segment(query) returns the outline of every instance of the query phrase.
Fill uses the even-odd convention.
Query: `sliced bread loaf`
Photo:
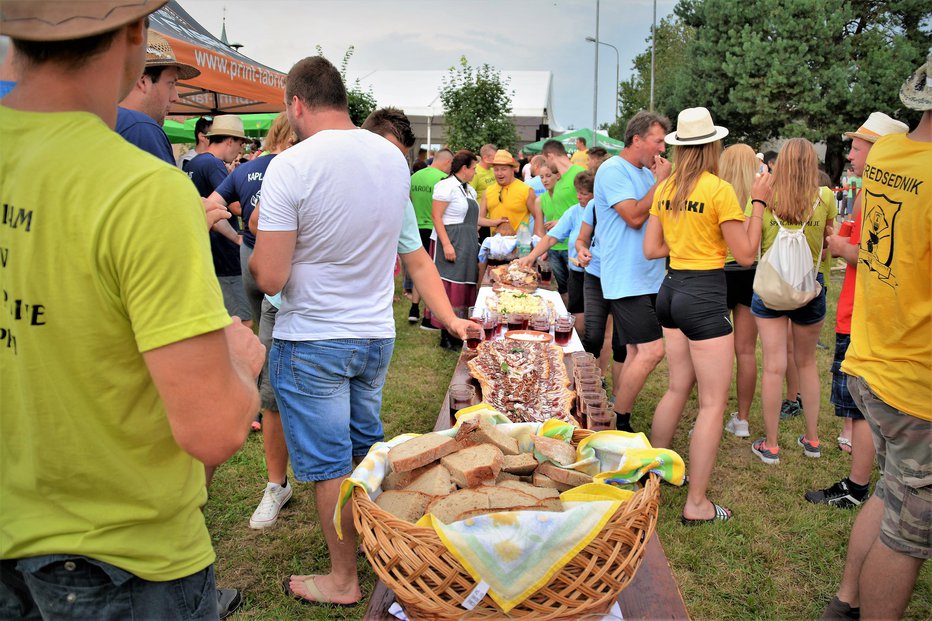
[[[505,472],[518,475],[531,475],[538,466],[538,462],[532,453],[521,453],[517,455],[504,455],[504,458],[502,470]]]
[[[450,473],[452,479],[460,488],[472,488],[481,485],[483,481],[494,480],[501,470],[503,462],[503,454],[498,447],[488,444],[483,444],[458,451],[442,458],[441,463]]]
[[[592,477],[582,472],[571,469],[561,468],[548,462],[544,462],[537,468],[537,473],[542,474],[557,482],[574,487],[592,482]]]
[[[542,488],[549,488],[557,490],[559,492],[565,491],[571,488],[572,486],[562,483],[556,481],[538,471],[535,471],[532,476],[532,485]]]
[[[432,514],[446,524],[457,521],[457,516],[467,511],[479,509],[487,512],[489,508],[489,499],[487,495],[474,490],[465,489],[455,492],[447,496],[435,499],[428,505],[426,511]]]
[[[534,496],[540,500],[556,498],[559,498],[559,492],[553,488],[549,488],[537,487],[533,485],[519,481],[507,480],[499,482],[498,486],[504,488],[510,489]]]
[[[374,502],[382,509],[403,520],[414,523],[424,515],[428,505],[432,501],[432,497],[423,493],[414,491],[393,490],[382,492]]]
[[[405,486],[404,490],[421,492],[432,496],[444,496],[455,490],[455,486],[451,479],[449,471],[440,464],[429,465],[412,472],[419,472],[419,476]]]
[[[489,499],[489,508],[493,510],[508,510],[533,507],[541,503],[541,499],[526,492],[495,486],[497,487],[481,487],[476,490],[481,492],[487,495]]]
[[[435,433],[427,433],[404,442],[391,448],[388,454],[388,460],[394,472],[406,472],[428,464],[453,452],[457,447],[456,441],[452,438]]]

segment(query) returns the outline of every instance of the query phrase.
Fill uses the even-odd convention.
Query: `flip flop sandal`
[[[309,599],[293,591],[290,586],[291,577],[287,576],[283,579],[281,584],[285,595],[306,605],[336,606],[343,607],[351,607],[356,605],[360,602],[348,603],[340,603],[329,601],[321,590],[317,587],[315,579],[318,575],[309,575],[302,580],[308,593],[313,599]]]
[[[681,523],[686,526],[695,526],[720,521],[724,522],[732,518],[734,514],[728,509],[714,503],[713,504],[715,511],[714,517],[707,519],[691,519],[681,516]]]
[[[852,445],[850,439],[842,436],[838,436],[837,439],[838,448],[842,451],[850,454],[852,451]]]

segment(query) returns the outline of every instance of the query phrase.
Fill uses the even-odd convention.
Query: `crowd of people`
[[[812,502],[859,509],[839,590],[826,609],[824,618],[896,617],[904,611],[932,538],[932,370],[931,199],[926,181],[932,168],[932,59],[904,84],[900,100],[923,116],[914,130],[878,111],[849,134],[851,174],[863,180],[840,224],[835,193],[820,180],[815,146],[805,139],[789,139],[770,162],[745,144],[722,145],[729,132],[704,107],[682,110],[674,130],[666,117],[641,111],[627,123],[622,151],[614,157],[580,139],[572,156],[554,139],[523,166],[506,149],[440,150],[409,168],[407,157],[417,140],[406,115],[393,107],[375,110],[358,129],[351,121],[340,71],[321,56],[300,60],[287,75],[284,112],[275,120],[258,157],[240,159],[247,139],[239,116],[221,115],[197,121],[195,147],[177,164],[161,125],[177,94],[175,85],[198,71],[176,60],[167,40],[148,30],[148,16],[167,0],[131,3],[4,2],[0,30],[11,37],[23,78],[0,104],[4,221],[2,232],[4,305],[15,309],[1,360],[4,513],[0,549],[0,618],[223,618],[240,606],[240,591],[214,585],[214,554],[202,512],[213,469],[239,450],[261,410],[268,480],[249,526],[270,528],[294,492],[286,474],[312,482],[331,567],[327,575],[290,575],[282,588],[301,602],[352,604],[361,600],[350,506],[344,508],[342,539],[332,525],[341,483],[382,436],[382,391],[394,346],[394,266],[400,257],[412,323],[440,332],[441,344],[454,349],[480,328],[467,317],[489,261],[479,261],[483,235],[535,234],[539,242],[520,262],[529,267],[546,259],[587,349],[611,370],[617,430],[649,427],[630,417],[646,380],[666,357],[669,385],[649,424],[651,444],[669,448],[694,386],[700,406],[690,438],[688,492],[680,520],[690,526],[729,520],[733,512],[706,497],[723,431],[750,438],[758,336],[763,354],[760,437],[747,447],[765,464],[780,464],[780,418],[803,414],[806,425],[797,443],[807,458],[821,457],[818,423],[821,386],[815,352],[826,309],[825,257],[838,257],[847,265],[838,305],[831,399],[853,458],[848,478],[804,496]],[[795,263],[812,284],[803,294],[782,292],[779,256],[796,243]],[[738,411],[724,420],[736,359]],[[881,474],[873,494],[867,493],[875,457]],[[86,158],[56,167],[80,147]],[[152,213],[171,226],[151,227]]]

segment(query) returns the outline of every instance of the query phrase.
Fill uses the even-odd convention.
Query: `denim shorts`
[[[864,420],[863,415],[852,398],[847,386],[848,375],[841,371],[841,366],[844,360],[850,341],[850,334],[836,333],[835,353],[831,369],[832,377],[832,384],[830,400],[835,407],[835,415],[839,417],[850,418],[854,420]]]
[[[0,561],[0,619],[84,621],[91,619],[173,619],[193,621],[218,620],[217,599],[213,565],[189,576],[164,582],[147,581],[105,562],[78,555],[47,555],[43,556]]]
[[[884,509],[880,527],[880,540],[894,552],[925,560],[932,558],[932,446],[932,421],[927,421],[898,410],[882,401],[870,388],[864,378],[851,376],[848,382],[850,393],[870,426],[881,476],[875,487],[874,495],[883,501]]]
[[[394,345],[394,339],[339,339],[315,341],[289,341],[274,339],[270,355],[270,377],[279,407],[288,450],[296,478],[300,481],[318,481],[339,478],[352,472],[352,458],[365,456],[372,444],[384,440],[380,413],[383,388]]]
[[[805,305],[797,309],[786,311],[773,310],[765,306],[757,293],[753,294],[751,304],[751,311],[753,316],[766,319],[773,318],[788,317],[792,323],[803,325],[812,325],[824,320],[826,313],[826,290],[823,275],[819,272],[817,279],[822,288],[818,296]]]
[[[554,250],[552,249],[548,251],[548,262],[551,268],[553,276],[557,283],[558,291],[561,295],[567,293],[568,289],[568,279],[569,275],[568,258],[568,250]]]

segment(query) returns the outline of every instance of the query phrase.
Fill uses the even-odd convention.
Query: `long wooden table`
[[[634,579],[619,596],[618,603],[625,619],[655,619],[688,620],[689,616],[656,531],[646,544],[642,562]],[[381,581],[377,581],[364,617],[364,621],[398,621],[387,611],[395,601],[394,594]],[[469,375],[466,363],[468,359],[465,354],[460,356],[450,384],[469,383],[478,387],[478,383]],[[454,422],[450,412],[449,393],[444,398],[434,429],[436,431],[450,428]]]

